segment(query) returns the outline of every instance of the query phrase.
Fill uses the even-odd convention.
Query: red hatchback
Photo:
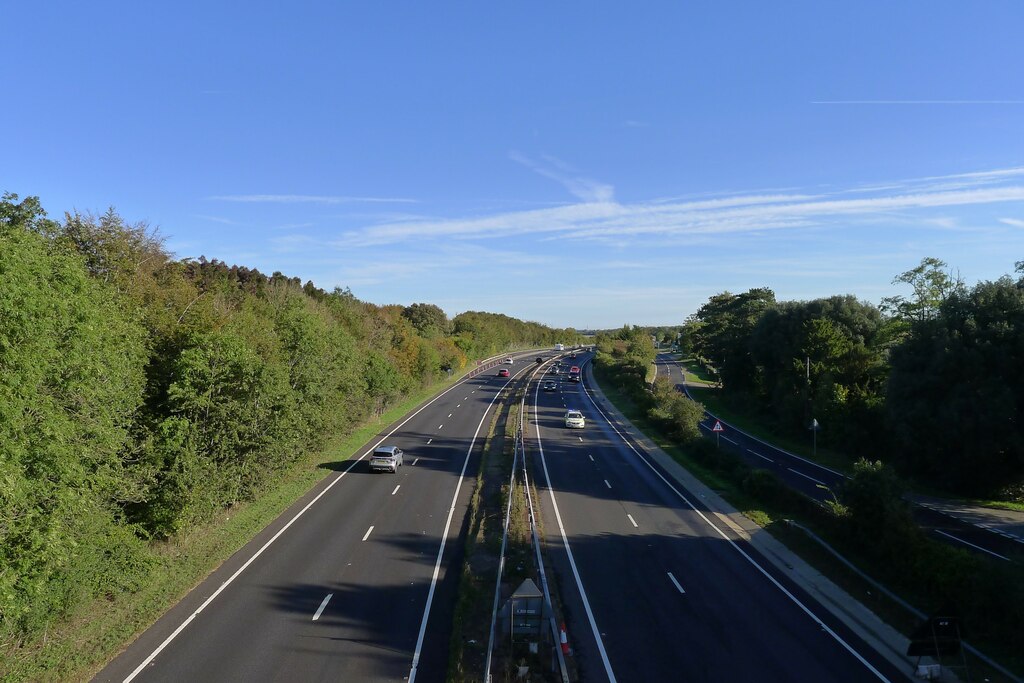
[[[498,370],[497,376],[500,377],[510,377],[510,373],[508,369],[502,369]]]

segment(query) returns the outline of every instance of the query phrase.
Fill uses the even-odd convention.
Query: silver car
[[[585,426],[585,419],[582,413],[577,410],[568,410],[565,415],[565,424],[567,428],[574,428],[583,429]]]
[[[398,467],[403,466],[404,455],[402,450],[394,446],[382,446],[375,449],[371,456],[370,463],[370,469],[373,471],[389,471],[396,474]]]

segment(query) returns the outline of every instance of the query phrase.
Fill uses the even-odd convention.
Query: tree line
[[[88,600],[141,586],[154,559],[152,544],[208,521],[219,511],[255,497],[300,458],[395,404],[400,398],[480,359],[513,348],[577,342],[577,334],[493,313],[466,312],[449,319],[441,308],[427,303],[380,306],[358,300],[347,288],[328,292],[294,278],[205,259],[176,259],[165,249],[158,234],[144,223],[130,224],[112,210],[98,217],[69,212],[61,222],[48,217],[37,198],[5,194],[0,202],[0,652],[16,648],[45,632],[46,626]]]
[[[724,292],[713,296],[685,323],[681,340],[685,351],[695,355],[720,376],[724,398],[736,408],[759,414],[782,434],[805,435],[815,419],[821,427],[817,442],[852,458],[889,461],[908,477],[963,495],[1024,499],[1024,329],[1024,262],[1016,263],[1016,273],[969,287],[937,258],[925,258],[920,265],[896,277],[893,283],[910,285],[913,295],[888,297],[879,307],[846,294],[808,301],[777,301],[771,289],[757,288],[738,294]]]

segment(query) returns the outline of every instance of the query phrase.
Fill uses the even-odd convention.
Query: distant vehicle
[[[543,390],[546,392],[552,392],[557,390],[557,385],[554,381],[548,380],[543,383]]]
[[[511,357],[507,357],[503,362],[506,364],[514,364],[514,359]]]
[[[577,354],[574,352],[570,354],[569,358],[571,359],[575,359],[577,358]]]
[[[544,362],[542,357],[538,357],[536,358],[536,362],[537,364],[541,364]]]
[[[404,462],[404,454],[402,450],[394,446],[382,446],[375,449],[371,456],[370,463],[370,467],[371,471],[389,471],[393,473],[397,472],[398,467],[402,466]]]
[[[581,376],[580,372],[580,368],[576,366],[572,366],[569,371],[568,378],[572,382],[579,382]]]
[[[556,343],[554,349],[556,351],[563,351],[564,349],[564,345],[560,343]]]
[[[510,373],[508,369],[503,368],[498,371],[497,376],[499,377],[503,377],[505,378],[510,377]]]
[[[555,375],[559,374],[559,367],[556,363],[549,368],[548,372]]]
[[[565,415],[565,424],[567,428],[574,428],[583,429],[585,426],[585,419],[581,412],[576,410],[568,410]]]

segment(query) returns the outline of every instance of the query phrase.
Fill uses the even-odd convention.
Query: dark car
[[[500,377],[506,377],[504,378],[510,377],[510,373],[508,369],[503,368],[498,371],[497,376]]]
[[[557,386],[555,382],[548,380],[543,385],[543,391],[547,392],[557,391]]]
[[[543,358],[539,357],[536,358],[536,363],[538,364],[542,364],[543,362]]]

